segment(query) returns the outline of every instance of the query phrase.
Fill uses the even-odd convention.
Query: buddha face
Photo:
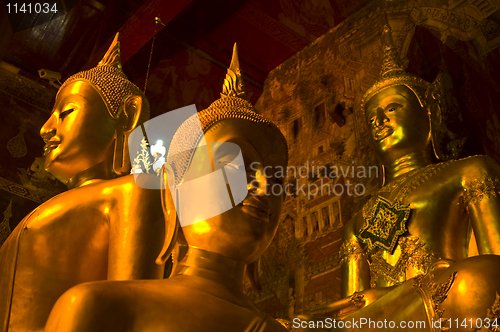
[[[116,123],[109,114],[105,104],[98,92],[89,83],[82,81],[76,81],[67,85],[59,91],[51,116],[41,129],[40,133],[46,144],[44,148],[45,161],[44,168],[62,182],[65,183],[77,174],[110,158]]]
[[[365,105],[365,115],[371,138],[371,142],[376,154],[383,164],[393,161],[410,153],[426,150],[431,146],[431,141],[429,120],[427,111],[420,105],[419,101],[413,91],[403,85],[399,85],[384,89],[369,99]]]
[[[243,157],[249,191],[246,197],[243,201],[227,211],[214,217],[183,227],[183,232],[189,245],[215,252],[227,257],[244,262],[248,264],[259,258],[270,243],[276,232],[281,211],[283,196],[278,190],[273,191],[265,189],[277,182],[278,186],[285,179],[274,177],[279,175],[278,169],[286,169],[286,149],[273,133],[261,126],[249,121],[238,119],[226,119],[213,126],[205,135],[206,142],[213,142],[211,152],[213,163],[229,166],[240,151],[236,149],[228,149],[226,142],[233,143],[240,148]],[[210,158],[205,150],[198,150],[195,154],[190,165],[183,178],[184,180],[197,178],[200,170],[199,165]],[[214,195],[210,191],[205,195]]]

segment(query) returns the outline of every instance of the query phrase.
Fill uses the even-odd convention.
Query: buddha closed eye
[[[59,117],[62,121],[63,120],[70,114],[75,110],[72,108],[67,110],[66,110],[60,113]]]

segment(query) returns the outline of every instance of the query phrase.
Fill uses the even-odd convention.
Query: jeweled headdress
[[[277,136],[287,150],[287,144],[283,135],[277,126],[269,120],[258,114],[250,102],[245,99],[245,91],[240,69],[238,55],[237,46],[235,43],[231,63],[227,72],[222,89],[221,98],[215,101],[206,109],[191,117],[184,122],[177,131],[173,138],[170,146],[170,150],[175,151],[186,151],[186,153],[169,154],[167,162],[172,167],[175,174],[176,182],[181,180],[195,152],[192,148],[198,144],[208,129],[220,121],[226,119],[242,119],[256,123],[265,127]],[[201,122],[202,132],[198,130],[199,126]]]
[[[361,107],[364,113],[364,105],[366,101],[382,90],[392,86],[403,85],[413,91],[419,100],[421,106],[425,106],[425,95],[419,90],[423,90],[424,94],[430,83],[421,78],[406,72],[405,68],[393,41],[391,28],[387,23],[384,27],[382,35],[383,56],[383,60],[380,77],[364,94],[361,101]]]
[[[132,95],[139,95],[142,99],[142,105],[140,118],[138,123],[140,124],[149,119],[150,110],[147,99],[141,90],[127,78],[122,69],[120,54],[120,50],[119,33],[117,33],[110,47],[102,59],[97,66],[89,70],[80,72],[73,75],[64,82],[59,91],[60,91],[67,85],[75,81],[84,81],[89,83],[95,88],[102,98],[111,116],[116,120],[119,115],[120,107],[127,96]]]

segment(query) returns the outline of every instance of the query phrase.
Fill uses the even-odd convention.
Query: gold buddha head
[[[76,175],[92,167],[102,163],[107,163],[111,172],[119,174],[127,173],[126,138],[129,132],[149,117],[149,105],[146,98],[139,88],[129,81],[123,72],[120,60],[120,51],[119,34],[117,34],[106,54],[96,67],[86,71],[80,72],[68,78],[58,91],[52,113],[41,129],[40,133],[46,144],[44,148],[45,162],[45,169],[65,184]]]
[[[205,218],[187,225],[181,223],[183,236],[190,247],[194,247],[217,253],[226,257],[249,264],[257,260],[268,246],[273,238],[277,229],[282,207],[283,195],[277,191],[266,190],[270,185],[283,183],[278,170],[286,169],[288,154],[286,141],[281,132],[273,123],[256,113],[252,105],[246,100],[238,62],[236,44],[232,61],[225,80],[221,97],[204,110],[184,122],[174,135],[169,150],[169,155],[164,172],[171,172],[175,177],[164,174],[164,180],[175,181],[175,187],[170,183],[165,183],[166,188],[177,190],[194,179],[199,179],[205,175],[224,166],[226,178],[231,178],[232,169],[244,169],[246,173],[246,197],[238,203],[235,198],[231,208],[210,218]],[[163,200],[167,230],[172,230],[177,223],[173,198],[177,195],[163,194]],[[208,188],[201,194],[215,203],[223,198],[209,196],[218,195],[215,190]],[[164,261],[168,256],[167,246],[171,245],[172,234],[168,235],[161,256]],[[233,162],[241,152],[243,164],[238,165]],[[181,218],[184,211],[182,206],[177,205]],[[170,154],[176,151],[188,151],[183,154]],[[203,140],[208,143],[202,147],[199,143]],[[195,149],[186,149],[187,146],[199,146]],[[201,123],[202,131],[194,129]]]
[[[378,158],[384,164],[413,152],[422,151],[433,153],[438,160],[445,160],[457,158],[465,141],[463,126],[455,124],[452,129],[446,121],[452,118],[461,119],[460,111],[453,99],[450,76],[441,72],[432,84],[414,75],[406,73],[401,59],[392,39],[390,26],[386,24],[382,36],[382,42],[384,50],[384,55],[380,78],[366,91],[361,100],[361,107],[369,130],[371,143]]]

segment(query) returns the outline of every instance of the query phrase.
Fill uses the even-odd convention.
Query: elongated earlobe
[[[130,173],[131,165],[130,156],[128,146],[128,138],[131,132],[137,125],[141,114],[142,104],[142,99],[140,96],[130,95],[125,98],[119,111],[117,123],[115,131],[115,145],[113,163],[113,170],[118,175],[125,175]]]
[[[176,207],[174,203],[174,198],[171,193],[168,183],[169,173],[173,174],[172,168],[165,164],[162,168],[161,175],[161,181],[162,185],[161,194],[161,202],[163,210],[165,222],[165,239],[163,247],[156,261],[157,264],[164,264],[172,252],[176,244],[179,231],[179,222],[177,216]]]

